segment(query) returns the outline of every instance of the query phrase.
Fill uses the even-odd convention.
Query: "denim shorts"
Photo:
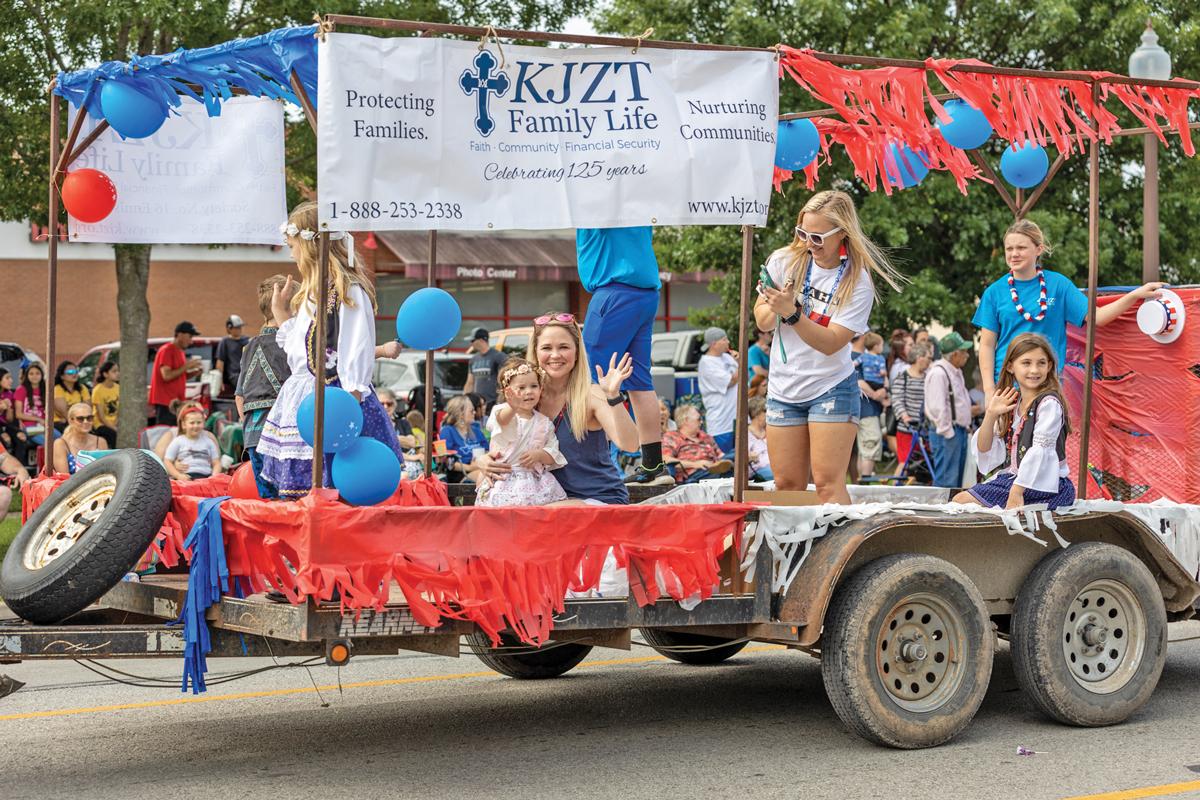
[[[857,374],[852,372],[849,376],[828,391],[810,400],[796,403],[786,402],[768,396],[766,408],[767,425],[777,427],[789,427],[806,425],[810,422],[817,423],[857,423],[860,416],[860,403],[861,393],[857,379]]]

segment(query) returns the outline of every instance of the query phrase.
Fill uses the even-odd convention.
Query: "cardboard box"
[[[805,490],[781,491],[765,491],[748,489],[745,493],[745,502],[753,504],[767,504],[779,506],[802,506],[819,505],[823,502],[819,498],[817,492]]]

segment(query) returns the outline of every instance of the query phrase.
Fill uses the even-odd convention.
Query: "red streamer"
[[[667,594],[674,598],[710,597],[719,580],[718,560],[730,536],[737,540],[749,505],[471,508],[382,506],[357,508],[339,503],[333,490],[322,490],[294,503],[229,499],[221,508],[230,576],[245,576],[255,592],[272,585],[295,603],[311,597],[327,601],[337,589],[344,609],[382,608],[389,600],[389,585],[396,581],[418,624],[436,628],[443,618],[470,620],[498,641],[499,631],[510,628],[524,641],[538,645],[549,637],[554,612],[563,610],[567,590],[585,591],[597,587],[605,558],[611,547],[619,565],[629,570],[631,592],[640,605],[652,604],[660,595],[655,576],[663,575]],[[173,511],[187,527],[194,521],[199,497],[177,497]]]
[[[1120,128],[1117,117],[1103,105],[1111,93],[1166,144],[1166,131],[1175,130],[1188,157],[1195,153],[1189,126],[1188,101],[1200,96],[1200,88],[1148,87],[1101,83],[1098,103],[1090,82],[1064,78],[1012,76],[952,69],[957,65],[989,66],[978,60],[928,59],[923,68],[846,69],[823,60],[817,52],[780,46],[781,74],[787,74],[815,98],[829,105],[840,118],[813,118],[821,138],[823,160],[828,162],[830,145],[841,144],[853,163],[855,173],[873,192],[881,186],[888,195],[896,186],[890,175],[898,174],[890,145],[905,146],[925,156],[931,169],[949,171],[964,194],[969,180],[986,180],[963,151],[948,145],[926,113],[926,102],[936,118],[950,119],[928,84],[931,72],[951,92],[982,111],[1002,139],[1018,143],[1033,141],[1044,147],[1052,145],[1065,156],[1082,151],[1095,138],[1108,143]],[[795,174],[776,168],[773,180],[777,192]],[[817,179],[817,160],[805,168],[806,185],[812,190]],[[1082,73],[1094,78],[1110,77],[1111,72]]]

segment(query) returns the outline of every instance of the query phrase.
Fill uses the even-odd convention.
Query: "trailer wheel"
[[[168,476],[155,459],[138,450],[123,450],[95,461],[69,478],[34,512],[13,541],[0,569],[0,595],[16,615],[37,624],[55,624],[86,608],[115,586],[142,557],[163,524],[172,497]]]
[[[559,677],[578,665],[592,650],[592,645],[552,642],[541,649],[535,650],[515,637],[502,633],[500,648],[493,648],[489,637],[479,630],[467,636],[467,643],[471,651],[488,667],[499,673],[513,678],[531,680]],[[505,648],[513,648],[516,652],[505,652]]]
[[[906,749],[936,746],[951,739],[971,722],[985,695],[992,669],[995,639],[981,593],[961,570],[944,560],[917,554],[895,554],[871,561],[838,586],[825,619],[822,646],[822,675],[827,694],[838,716],[853,732],[877,744]]]
[[[725,661],[739,653],[749,642],[732,640],[691,633],[642,628],[638,629],[648,645],[664,657],[688,665],[710,665]]]
[[[1015,673],[1021,687],[1047,715],[1067,724],[1092,727],[1115,724],[1128,718],[1150,698],[1160,677],[1166,659],[1167,621],[1161,592],[1150,570],[1130,552],[1107,543],[1078,543],[1043,558],[1026,579],[1015,602],[1012,626],[1012,650]]]

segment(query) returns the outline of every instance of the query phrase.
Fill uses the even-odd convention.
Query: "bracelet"
[[[626,391],[622,390],[616,398],[607,398],[607,402],[609,406],[614,407],[624,404],[628,401],[628,395]]]

